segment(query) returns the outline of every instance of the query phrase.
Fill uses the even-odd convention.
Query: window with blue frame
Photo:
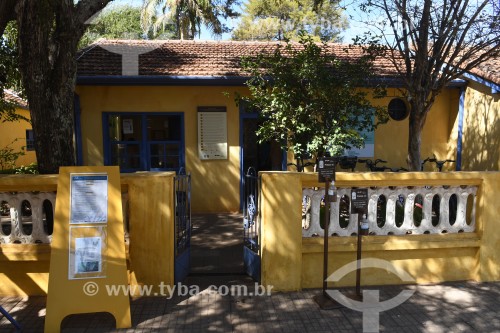
[[[104,123],[107,129],[105,144],[105,165],[119,165],[122,172],[147,171],[177,171],[184,166],[184,152],[183,115],[179,113],[105,113],[104,118]]]
[[[35,144],[34,133],[32,129],[28,129],[30,130],[26,130],[26,150],[29,151],[34,151],[35,149]]]

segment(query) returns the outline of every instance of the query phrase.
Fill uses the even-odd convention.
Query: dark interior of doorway
[[[279,143],[267,141],[265,142],[259,143],[259,139],[256,133],[262,121],[257,118],[242,118],[243,124],[242,129],[243,133],[242,142],[242,159],[243,163],[241,172],[246,173],[249,167],[254,167],[256,172],[263,171],[276,171],[283,170],[283,152]]]

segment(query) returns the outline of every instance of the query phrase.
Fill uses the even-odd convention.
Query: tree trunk
[[[73,113],[73,96],[74,92],[76,67],[75,60],[76,51],[75,38],[67,32],[59,31],[60,27],[54,27],[54,9],[44,1],[25,1],[18,7],[19,45],[19,57],[21,73],[29,102],[32,123],[35,139],[35,148],[39,171],[44,174],[51,173],[58,173],[59,166],[70,166],[75,165],[75,157],[73,141],[74,118]]]
[[[78,43],[85,30],[85,21],[97,12],[105,7],[110,0],[81,0],[76,4],[72,1],[64,0],[50,1],[17,0],[16,14],[19,31],[19,61],[22,78],[29,104],[33,129],[35,138],[35,148],[39,172],[44,174],[51,173],[58,173],[59,166],[75,166],[74,131],[74,94],[76,74],[76,56]]]
[[[421,135],[423,127],[424,126],[427,112],[425,112],[424,107],[424,101],[419,102],[418,100],[412,100],[410,103],[411,109],[409,117],[409,128],[408,149],[407,162],[409,171],[421,171]]]

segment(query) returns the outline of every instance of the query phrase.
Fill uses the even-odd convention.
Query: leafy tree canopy
[[[141,24],[141,17],[142,9],[139,7],[135,7],[128,5],[122,5],[120,6],[110,6],[106,8],[96,17],[92,20],[86,32],[83,36],[80,42],[80,48],[87,46],[100,38],[115,39],[155,39],[159,38],[166,39],[175,37],[175,32],[173,22],[167,22],[157,29],[144,30]]]
[[[25,118],[15,112],[15,105],[6,99],[4,89],[10,89],[14,91],[23,98],[24,94],[21,79],[21,75],[19,69],[17,54],[18,50],[16,42],[18,33],[15,22],[9,22],[6,27],[4,33],[0,38],[0,119],[3,121],[13,121]]]
[[[303,164],[302,159],[310,154],[318,157],[327,153],[338,156],[346,149],[363,146],[364,139],[358,132],[374,129],[373,119],[375,115],[378,122],[386,122],[388,118],[385,109],[372,106],[368,98],[368,93],[357,88],[365,85],[372,74],[372,65],[373,55],[368,53],[350,61],[344,61],[327,50],[328,45],[315,43],[310,36],[301,35],[299,43],[288,42],[277,47],[272,55],[261,54],[255,58],[244,58],[241,65],[252,77],[247,83],[250,93],[250,97],[240,97],[251,108],[260,111],[263,122],[257,133],[261,141],[273,140],[282,144],[294,153],[300,171]],[[383,92],[379,89],[374,89],[379,98]],[[350,49],[344,49],[347,54]]]
[[[212,34],[217,36],[229,31],[229,28],[224,24],[223,19],[237,17],[239,14],[234,10],[233,6],[237,4],[238,0],[144,0],[142,15],[142,23],[146,30],[152,28],[155,30],[163,26],[167,23],[173,22],[175,29],[177,39],[193,39],[201,30],[201,26],[205,25]]]
[[[421,137],[427,116],[437,97],[450,82],[491,59],[499,58],[500,50],[500,3],[496,0],[481,0],[477,1],[461,0],[391,0],[361,0],[362,20],[371,30],[368,34],[378,36],[381,44],[387,47],[385,55],[395,68],[403,84],[401,91],[405,95],[410,106],[408,153],[407,161],[409,169],[416,171],[421,169]]]
[[[313,9],[314,5],[313,0],[249,0],[246,4],[238,27],[233,31],[232,38],[235,40],[300,40],[299,31],[305,31],[312,36],[315,41],[338,41],[339,35],[347,26],[347,22],[337,1],[325,1],[314,10]]]

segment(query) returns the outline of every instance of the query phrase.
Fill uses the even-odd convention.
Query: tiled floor
[[[254,282],[241,273],[242,269],[239,249],[241,232],[240,221],[237,215],[221,215],[217,218],[213,216],[194,216],[195,225],[193,236],[193,271],[197,273],[187,278],[183,283],[188,288],[196,286],[200,292],[195,295],[176,295],[169,299],[165,297],[146,297],[131,299],[132,328],[116,330],[114,318],[109,314],[89,314],[68,316],[62,323],[63,332],[254,332],[364,332],[430,332],[434,333],[477,332],[500,332],[500,282],[490,283],[458,282],[426,286],[389,286],[374,288],[380,291],[380,301],[389,300],[404,290],[416,291],[407,301],[396,307],[380,313],[378,324],[374,326],[373,322],[363,323],[363,313],[343,307],[323,311],[313,299],[321,294],[321,290],[307,290],[296,292],[274,293],[270,296],[254,296]],[[46,297],[0,298],[0,303],[20,324],[25,332],[43,332]],[[247,286],[249,295],[244,296],[227,294],[231,286]],[[16,332],[8,320],[0,317],[0,332]]]

